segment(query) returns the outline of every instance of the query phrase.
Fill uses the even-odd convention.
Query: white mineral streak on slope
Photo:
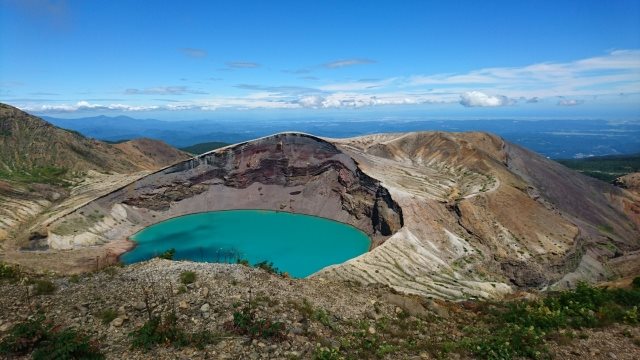
[[[148,170],[131,174],[125,174],[105,175],[93,171],[89,171],[87,178],[80,184],[72,189],[71,196],[63,201],[52,209],[50,217],[42,224],[48,225],[81,207],[93,201],[98,198],[149,174]],[[108,215],[81,233],[64,236],[49,231],[47,241],[49,246],[53,249],[65,250],[75,248],[81,246],[88,246],[107,243],[109,241],[99,234],[114,227],[115,223],[126,221],[126,211],[121,205],[116,204],[110,215]]]
[[[437,221],[437,216],[430,215],[438,202],[447,201],[450,194],[454,193],[462,197],[472,196],[479,192],[478,181],[488,181],[484,175],[475,173],[461,167],[452,167],[432,159],[424,162],[422,155],[411,159],[400,152],[389,154],[393,159],[375,156],[366,151],[369,145],[386,144],[403,139],[406,135],[377,135],[351,139],[334,140],[357,161],[364,172],[381,181],[402,208],[405,224],[403,228],[375,249],[344,264],[325,268],[314,276],[330,277],[367,283],[379,283],[386,284],[402,292],[424,294],[439,298],[486,297],[498,297],[513,291],[507,284],[476,279],[456,269],[451,265],[456,260],[479,252],[460,235]],[[496,179],[486,191],[493,191],[500,186]]]

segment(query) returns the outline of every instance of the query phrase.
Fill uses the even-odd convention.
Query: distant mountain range
[[[190,121],[163,121],[151,119],[135,119],[124,116],[112,117],[98,116],[75,119],[62,119],[50,117],[43,118],[57,126],[77,131],[86,136],[109,141],[146,137],[161,140],[176,147],[182,148],[201,143],[214,142],[233,143],[245,141],[283,131],[299,131],[325,137],[341,138],[378,133],[417,131],[485,131],[495,133],[511,141],[551,158],[577,158],[600,155],[640,153],[640,122],[611,122],[600,120],[547,120],[527,121],[505,120],[414,120],[410,121],[390,120],[357,121],[331,120],[281,120],[267,121],[263,120],[223,121],[204,120]]]

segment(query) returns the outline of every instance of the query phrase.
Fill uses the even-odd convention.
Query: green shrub
[[[248,260],[239,258],[236,261],[236,263],[244,266],[250,267],[250,264]]]
[[[174,259],[174,256],[176,252],[175,248],[171,248],[158,255],[157,257],[161,259],[172,260]]]
[[[278,274],[280,273],[278,269],[274,266],[272,262],[264,261],[255,264],[255,267],[259,268],[266,271],[267,272],[273,274]]]
[[[240,311],[234,312],[232,322],[224,325],[228,330],[241,335],[246,335],[252,338],[265,338],[279,340],[283,340],[285,337],[285,328],[283,322],[274,321],[267,319],[257,319],[254,313],[248,305]]]
[[[64,329],[58,332],[52,332],[41,342],[32,355],[33,360],[64,359],[105,359],[104,355],[100,353],[99,349],[96,343],[87,336],[79,333],[72,329]]]
[[[34,317],[34,318],[15,325],[11,328],[8,335],[0,343],[0,354],[25,355],[31,352],[47,335],[51,328],[51,324],[45,323],[45,317],[41,313]]]
[[[493,304],[494,310],[482,310],[487,312],[485,320],[488,327],[484,332],[467,331],[466,338],[460,345],[477,357],[487,359],[506,359],[518,357],[540,358],[548,355],[543,345],[546,337],[552,337],[555,331],[564,328],[589,328],[624,322],[635,325],[639,321],[637,307],[640,302],[640,289],[610,289],[590,286],[580,282],[574,290],[550,294],[541,300],[533,301],[519,301],[503,304]]]
[[[191,333],[187,333],[178,326],[176,314],[170,313],[163,317],[156,316],[147,321],[143,326],[129,334],[133,347],[145,350],[149,350],[160,344],[170,344],[177,348],[191,345],[199,349],[203,349],[206,345],[215,343],[218,339],[214,334],[208,331],[203,331]]]
[[[322,309],[316,309],[313,314],[313,319],[319,322],[325,326],[330,328],[334,330],[335,326],[331,319],[329,314],[326,310]]]
[[[0,343],[0,354],[12,356],[22,356],[32,353],[32,358],[37,360],[52,359],[102,359],[105,357],[100,352],[96,343],[87,336],[80,333],[73,329],[57,327],[46,321],[44,315],[40,314],[25,322],[14,325],[10,330],[8,335]]]
[[[100,312],[99,317],[101,319],[102,323],[106,325],[111,323],[117,316],[117,312],[115,310],[108,308],[109,309],[105,309]]]
[[[345,358],[340,354],[339,349],[324,347],[317,347],[314,352],[313,357],[314,360],[341,360]]]
[[[635,277],[632,282],[632,287],[636,289],[640,289],[640,277]]]
[[[11,280],[16,280],[19,276],[19,272],[16,267],[7,264],[1,263],[0,264],[0,280],[4,279]]]
[[[55,284],[49,280],[45,279],[36,279],[31,282],[34,287],[34,291],[36,295],[49,295],[55,292],[56,288]]]
[[[196,281],[197,275],[195,272],[191,271],[185,271],[180,274],[180,281],[185,285],[193,283]]]
[[[546,350],[540,347],[544,341],[544,332],[539,329],[532,326],[528,327],[511,324],[507,324],[480,336],[469,338],[471,339],[463,342],[463,346],[467,348],[471,353],[480,358],[487,359],[510,359],[518,357],[539,358],[546,354]]]

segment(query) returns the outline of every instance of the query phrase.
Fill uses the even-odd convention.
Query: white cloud
[[[573,106],[582,104],[585,100],[601,102],[613,96],[620,100],[619,94],[632,94],[636,100],[640,93],[640,50],[619,50],[601,56],[561,63],[541,63],[520,67],[499,67],[482,69],[458,74],[436,74],[407,77],[391,77],[384,79],[373,79],[351,80],[341,82],[319,79],[310,87],[301,86],[299,82],[289,85],[268,83],[260,85],[250,84],[238,84],[233,86],[234,91],[243,94],[232,96],[206,96],[203,92],[184,86],[166,86],[125,90],[127,94],[134,95],[125,100],[105,98],[101,101],[86,99],[97,103],[83,101],[72,104],[61,104],[52,100],[53,104],[43,104],[46,100],[23,101],[23,109],[36,112],[64,112],[97,110],[132,111],[159,110],[175,111],[180,110],[252,109],[359,108],[369,106],[400,105],[413,105],[439,103],[460,104],[467,107],[494,107],[512,105],[517,101],[528,106],[543,106],[556,103],[561,106]],[[336,68],[371,62],[365,59],[348,59],[325,64],[326,67]],[[182,95],[201,94],[187,99],[174,101],[168,104],[149,95]],[[261,65],[250,62],[232,62],[227,64],[230,68],[253,68]],[[19,99],[13,100],[19,108]],[[218,94],[225,90],[215,89]]]
[[[471,92],[466,92],[460,95],[460,99],[459,103],[466,107],[496,107],[509,105],[515,103],[515,100],[510,99],[505,96],[499,95],[489,95],[485,93],[478,91],[469,91]]]
[[[261,65],[255,62],[241,61],[231,61],[233,62],[228,62],[225,64],[229,67],[227,68],[237,69],[256,68],[260,66]]]
[[[574,106],[583,104],[584,102],[583,100],[569,99],[562,99],[558,101],[557,105],[562,106]]]
[[[180,49],[183,53],[183,54],[189,57],[196,58],[203,58],[207,56],[208,55],[207,51],[202,49],[196,48],[182,48]]]
[[[358,108],[370,106],[393,105],[412,105],[432,103],[443,103],[435,97],[422,94],[397,94],[393,93],[377,94],[363,94],[342,92],[344,93],[335,93],[327,95],[315,95],[305,96],[293,102],[303,108]]]
[[[156,87],[142,89],[130,88],[125,90],[125,94],[130,95],[172,95],[195,94],[204,94],[206,93],[198,90],[191,89],[185,86],[162,86]]]
[[[370,59],[358,58],[354,58],[350,59],[343,59],[330,62],[323,64],[324,67],[330,69],[335,69],[340,68],[357,65],[370,64],[375,63],[375,61]]]
[[[397,80],[397,78],[388,78],[390,79],[358,81],[342,83],[337,83],[320,86],[319,89],[325,91],[352,91],[367,90],[377,88],[382,88],[387,87]]]
[[[540,98],[560,96],[585,96],[609,94],[614,94],[622,92],[640,92],[640,50],[617,50],[604,55],[570,62],[558,63],[549,62],[534,64],[522,67],[501,67],[480,69],[460,74],[442,74],[411,76],[406,83],[406,87],[431,86],[466,92],[479,87],[514,98]]]
[[[97,104],[93,104],[86,101],[80,101],[75,104],[47,105],[25,106],[17,106],[24,111],[42,113],[58,113],[73,112],[85,110],[108,110],[131,111],[145,111],[158,109],[158,106],[136,106],[120,104],[111,104],[107,105]]]

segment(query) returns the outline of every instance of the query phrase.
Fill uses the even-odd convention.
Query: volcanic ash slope
[[[51,249],[91,249],[123,239],[151,224],[173,217],[195,212],[243,208],[281,210],[320,216],[348,223],[366,232],[373,240],[371,251],[351,261],[322,270],[313,276],[389,285],[398,290],[441,298],[498,297],[519,288],[566,287],[580,280],[599,281],[619,275],[614,269],[624,269],[624,263],[635,262],[640,242],[637,227],[640,222],[628,209],[637,201],[626,191],[587,177],[487,133],[418,133],[376,135],[347,139],[323,139],[299,133],[284,133],[212,151],[149,175],[92,202],[50,225],[47,241]]]
[[[451,133],[429,132],[400,134],[376,135],[333,141],[342,150],[354,158],[365,173],[381,182],[402,209],[404,227],[371,252],[345,264],[326,269],[317,275],[366,282],[388,284],[401,291],[447,298],[498,296],[517,288],[571,287],[579,280],[598,281],[629,274],[616,272],[621,266],[638,260],[636,251],[640,246],[639,221],[629,209],[629,204],[639,204],[628,192],[580,174],[493,135],[482,133]]]

